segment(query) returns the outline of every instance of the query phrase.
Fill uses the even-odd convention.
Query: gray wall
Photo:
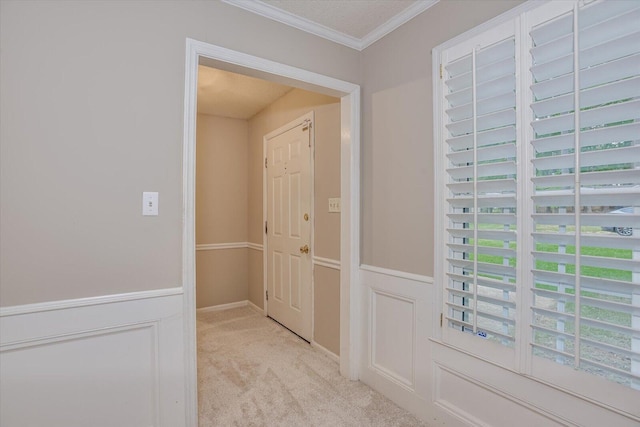
[[[247,241],[248,205],[247,200],[248,188],[248,122],[244,120],[198,114],[196,132],[196,245],[237,243]],[[235,248],[233,249],[198,250],[196,254],[196,308],[202,308],[246,300],[248,293],[248,248]]]
[[[0,302],[2,306],[181,286],[182,154],[185,38],[189,37],[363,85],[362,150],[362,263],[426,275],[433,275],[433,220],[431,48],[516,5],[519,1],[444,0],[360,53],[217,1],[4,1],[0,2],[0,198]],[[141,217],[141,191],[160,191],[160,217]],[[254,241],[249,224],[249,240]]]
[[[362,176],[362,263],[407,272],[433,276],[434,241],[433,236],[433,143],[431,50],[436,46],[461,33],[517,5],[519,1],[499,0],[495,1],[455,0],[441,0],[440,2],[363,51],[363,131],[361,172]]]
[[[182,167],[185,41],[188,37],[357,83],[360,79],[360,53],[217,1],[1,1],[0,6],[0,156],[1,177],[0,248],[0,304],[4,306],[181,286]],[[160,215],[154,218],[141,216],[141,191],[160,191]]]

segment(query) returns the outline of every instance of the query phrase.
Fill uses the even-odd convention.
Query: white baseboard
[[[264,315],[264,310],[252,302],[251,301],[247,301],[247,303],[249,307],[250,308],[256,312],[262,315]]]
[[[220,311],[247,306],[249,302],[248,300],[243,300],[245,301],[241,301],[230,303],[206,307],[196,309],[196,312],[199,313],[211,312]]]
[[[334,353],[323,346],[312,340],[311,345],[311,346],[318,350],[325,355],[338,364],[340,363],[340,359],[339,356]]]

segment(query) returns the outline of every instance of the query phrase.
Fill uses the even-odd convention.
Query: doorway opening
[[[189,425],[197,425],[197,386],[195,324],[196,293],[195,282],[196,268],[195,211],[195,159],[198,64],[275,82],[340,98],[340,195],[341,201],[340,224],[340,373],[354,381],[358,376],[358,302],[360,298],[358,284],[359,248],[359,182],[360,86],[326,76],[194,40],[187,39],[185,74],[185,118],[183,160],[183,271],[185,356],[186,378],[185,402],[187,410],[187,421]]]

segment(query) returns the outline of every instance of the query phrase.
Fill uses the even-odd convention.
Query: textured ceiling
[[[197,109],[199,113],[239,119],[249,119],[274,101],[290,91],[292,87],[286,86],[255,78],[216,69],[200,65],[198,69],[198,80]]]
[[[332,29],[359,39],[363,38],[418,1],[413,0],[291,0],[261,0],[265,3]]]

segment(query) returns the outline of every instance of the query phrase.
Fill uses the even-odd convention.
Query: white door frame
[[[360,217],[360,86],[330,77],[203,42],[187,38],[186,44],[183,152],[183,213],[182,274],[184,297],[185,387],[186,426],[197,426],[198,419],[197,396],[197,351],[196,346],[195,305],[195,162],[197,82],[198,66],[201,60],[213,62],[219,68],[312,90],[341,98],[341,232],[340,309],[340,374],[355,381],[359,374],[359,350],[358,341],[360,301],[359,293]]]

